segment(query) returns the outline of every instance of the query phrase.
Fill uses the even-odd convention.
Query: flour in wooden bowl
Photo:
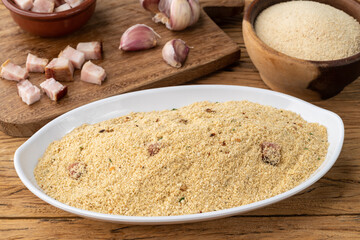
[[[317,61],[324,61],[341,59],[352,56],[360,52],[360,23],[351,16],[344,12],[329,5],[312,1],[289,1],[276,4],[269,7],[260,13],[255,22],[255,30],[258,37],[265,43],[272,48],[287,55],[301,59]]]
[[[134,113],[114,119],[91,125],[83,125],[50,145],[34,170],[36,181],[46,194],[59,201],[74,207],[97,212],[133,216],[166,216],[209,212],[243,205],[262,200],[277,195],[293,188],[309,178],[325,159],[328,145],[326,128],[316,123],[308,123],[295,113],[245,101],[234,101],[221,103],[200,102],[178,109],[144,113]]]

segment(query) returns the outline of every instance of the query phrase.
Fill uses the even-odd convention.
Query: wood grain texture
[[[134,90],[180,84],[208,74],[239,60],[240,52],[238,46],[202,11],[201,17],[196,26],[180,32],[173,32],[166,29],[163,25],[152,22],[151,15],[140,7],[138,0],[99,0],[97,6],[96,12],[89,22],[82,29],[67,37],[52,39],[35,37],[23,32],[12,20],[3,5],[0,6],[0,18],[4,20],[0,25],[0,36],[1,40],[0,45],[0,62],[10,59],[15,63],[24,66],[28,52],[50,59],[55,58],[68,44],[76,48],[77,42],[82,42],[98,40],[103,42],[104,60],[94,61],[105,69],[107,73],[107,80],[100,86],[86,83],[79,80],[80,71],[75,71],[75,81],[63,83],[68,86],[68,95],[57,103],[45,97],[29,107],[18,98],[16,85],[14,81],[0,80],[0,130],[12,136],[30,136],[49,121],[66,112],[87,103],[107,97]],[[125,30],[136,23],[143,23],[152,27],[161,37],[159,46],[150,50],[137,52],[125,52],[118,50],[120,37]],[[162,60],[161,53],[163,45],[168,41],[175,38],[181,38],[192,48],[185,64],[181,69],[176,69],[169,66]],[[224,0],[219,2],[213,1],[213,6],[243,6],[243,1]],[[30,81],[38,86],[45,80],[44,74],[34,74],[30,73]],[[210,6],[210,0],[204,4]]]
[[[359,216],[320,216],[311,218],[304,216],[278,217],[242,217],[238,216],[220,220],[208,222],[167,226],[140,226],[122,225],[107,223],[97,222],[85,219],[68,218],[48,219],[44,219],[4,220],[0,228],[0,232],[4,239],[209,239],[271,239],[274,235],[278,239],[285,240],[298,238],[305,239],[324,239],[324,235],[328,239],[354,239],[358,238],[360,225]]]
[[[216,0],[218,1],[210,0],[199,0],[203,8],[204,7],[218,7],[225,8],[229,7],[230,8],[239,7],[243,7],[245,3],[245,0]]]
[[[152,239],[299,239],[359,239],[360,233],[360,89],[360,79],[346,87],[342,93],[331,99],[312,103],[316,105],[335,112],[341,116],[345,125],[345,139],[342,153],[333,168],[322,179],[302,193],[276,204],[248,213],[244,216],[233,217],[214,221],[191,224],[168,226],[134,226],[105,223],[80,218],[48,205],[28,191],[18,178],[13,167],[13,153],[27,138],[12,138],[0,132],[0,239]],[[243,42],[241,28],[241,15],[229,18],[216,19],[217,24],[238,44],[242,52],[242,57],[238,62],[222,70],[188,83],[190,84],[225,84],[267,88],[260,77],[248,56]]]

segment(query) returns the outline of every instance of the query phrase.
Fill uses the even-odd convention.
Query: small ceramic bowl
[[[77,7],[62,12],[46,13],[39,13],[28,11],[23,10],[18,7],[12,0],[2,0],[3,3],[9,11],[14,21],[24,30],[32,34],[37,35],[43,37],[57,37],[66,35],[71,33],[75,31],[84,25],[90,18],[93,14],[95,9],[96,4],[96,0],[85,0],[82,4]]]
[[[260,73],[262,79],[271,89],[293,95],[308,100],[313,100],[326,99],[334,96],[339,93],[349,84],[355,80],[360,76],[360,53],[350,57],[342,59],[330,61],[314,61],[304,60],[288,56],[273,49],[260,40],[255,33],[254,24],[257,17],[262,11],[272,5],[289,0],[254,0],[248,7],[245,13],[243,23],[243,35],[246,47],[252,61]],[[360,4],[354,0],[314,0],[317,2],[324,3],[341,10],[352,16],[360,22]]]

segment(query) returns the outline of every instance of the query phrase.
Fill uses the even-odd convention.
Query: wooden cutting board
[[[0,130],[11,136],[30,136],[49,121],[62,114],[77,107],[94,101],[126,92],[141,89],[180,84],[208,74],[226,66],[238,60],[240,56],[240,49],[202,10],[200,21],[193,27],[181,32],[172,32],[166,29],[163,25],[152,22],[150,13],[141,8],[138,0],[98,0],[95,14],[82,29],[66,37],[49,39],[33,36],[21,30],[12,20],[5,6],[0,4],[0,53],[0,62],[10,59],[15,63],[25,67],[26,57],[28,52],[50,59],[57,57],[60,51],[68,45],[75,47],[78,42],[82,42],[99,40],[103,42],[104,54],[104,60],[93,61],[105,69],[108,77],[101,87],[79,81],[80,70],[75,71],[75,82],[65,83],[68,87],[68,95],[58,102],[51,102],[47,96],[43,95],[40,101],[30,106],[23,103],[17,93],[16,82],[0,79]],[[123,52],[118,49],[121,35],[127,28],[139,22],[151,26],[161,37],[159,45],[154,49],[138,52]],[[163,45],[169,40],[180,37],[192,48],[184,67],[180,69],[174,69],[163,62],[161,52]],[[220,1],[212,0],[202,1],[202,6],[210,7],[213,11],[221,6],[232,7],[243,7],[243,1],[227,0]],[[44,74],[37,74],[31,73],[29,81],[38,86],[45,78]]]

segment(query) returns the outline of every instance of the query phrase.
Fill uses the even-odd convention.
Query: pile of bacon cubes
[[[3,79],[15,81],[17,82],[18,93],[21,98],[26,104],[30,105],[40,100],[42,92],[45,92],[48,97],[54,101],[58,101],[67,94],[68,88],[59,82],[69,82],[74,81],[74,69],[81,69],[80,80],[86,82],[99,85],[106,79],[106,71],[101,67],[89,61],[102,59],[102,46],[101,42],[86,42],[78,44],[76,49],[68,46],[59,54],[58,58],[55,58],[50,61],[47,59],[36,56],[30,53],[27,55],[26,68],[22,68],[22,67],[13,63],[9,60],[2,64],[1,69],[1,76]],[[40,89],[29,81],[29,73],[33,73],[35,72],[45,73],[45,81],[40,84]]]

